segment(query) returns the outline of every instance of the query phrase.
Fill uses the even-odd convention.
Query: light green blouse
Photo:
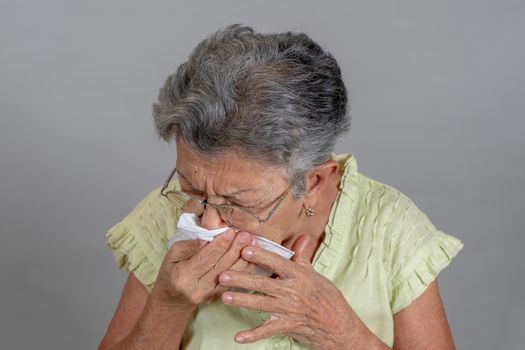
[[[388,345],[393,346],[393,315],[408,305],[422,293],[463,246],[459,240],[438,230],[411,200],[394,188],[369,178],[357,171],[357,162],[352,155],[332,155],[332,159],[340,161],[342,176],[339,193],[333,205],[325,231],[325,239],[316,253],[313,262],[315,270],[330,279],[344,295],[350,305],[372,332]],[[154,284],[159,268],[168,247],[168,241],[174,233],[180,211],[159,194],[159,187],[145,197],[122,221],[111,228],[107,234],[107,243],[115,258],[118,267],[134,274],[150,291]],[[308,347],[288,337],[280,335],[248,345],[239,345],[232,340],[235,332],[252,328],[262,323],[268,317],[265,313],[224,306],[219,299],[213,303],[198,308],[184,335],[181,349],[307,349]]]

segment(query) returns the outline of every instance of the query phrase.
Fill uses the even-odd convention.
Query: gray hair
[[[167,142],[175,138],[181,139],[199,153],[211,156],[233,151],[266,164],[280,166],[285,170],[291,182],[295,182],[293,193],[297,199],[305,192],[304,175],[309,169],[326,161],[333,150],[337,138],[350,128],[350,117],[347,113],[347,93],[337,61],[304,33],[291,32],[271,34],[256,33],[251,27],[235,24],[219,30],[200,42],[186,61],[179,66],[174,74],[170,75],[160,90],[157,102],[153,104],[154,122],[158,136]]]

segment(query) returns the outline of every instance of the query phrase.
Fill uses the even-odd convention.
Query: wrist
[[[176,307],[172,304],[166,304],[160,299],[156,299],[150,294],[143,311],[132,330],[119,344],[118,349],[134,350],[135,349],[160,349],[169,336],[174,346],[178,347],[184,331],[191,317],[195,307],[190,307],[183,305]]]
[[[183,302],[179,299],[159,289],[154,287],[149,296],[146,305],[146,307],[150,309],[150,311],[164,313],[171,313],[175,311],[178,315],[185,314],[191,314],[196,309],[198,305],[185,302]]]

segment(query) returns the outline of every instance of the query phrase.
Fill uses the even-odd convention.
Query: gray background
[[[461,239],[466,247],[439,277],[443,296],[458,349],[522,349],[525,330],[524,226],[525,190],[524,140],[525,46],[524,1],[348,1],[342,2],[298,1],[232,1],[187,3],[171,1],[2,1],[0,10],[0,349],[95,349],[118,302],[125,274],[117,270],[105,242],[105,231],[124,216],[142,196],[161,183],[175,162],[174,147],[156,140],[149,109],[162,82],[206,35],[224,25],[241,21],[260,31],[304,30],[339,59],[352,100],[353,129],[337,150],[354,153],[364,174],[402,190],[443,230]]]

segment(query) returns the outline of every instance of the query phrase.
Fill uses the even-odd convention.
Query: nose
[[[201,216],[201,227],[205,228],[206,229],[214,229],[224,227],[228,227],[228,226],[221,217],[216,209],[210,206],[206,206]]]

